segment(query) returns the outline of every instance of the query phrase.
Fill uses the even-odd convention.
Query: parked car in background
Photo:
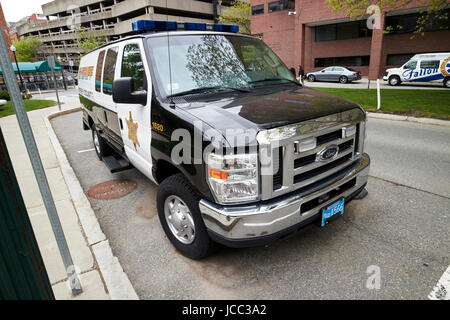
[[[361,78],[361,72],[347,67],[332,66],[334,67],[328,67],[322,70],[308,73],[306,77],[309,82],[320,81],[337,81],[343,84],[353,81],[360,80]]]

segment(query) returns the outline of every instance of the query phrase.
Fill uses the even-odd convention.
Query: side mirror
[[[326,71],[324,70],[320,71],[323,73]]]
[[[126,78],[121,78],[114,80],[113,85],[112,93],[113,97],[113,101],[116,103],[125,103],[146,105],[147,101],[147,91],[143,90],[144,91],[134,91],[134,83],[133,78],[129,77],[124,77]]]
[[[291,67],[290,66],[289,71],[295,76],[296,76],[296,72],[295,68]]]

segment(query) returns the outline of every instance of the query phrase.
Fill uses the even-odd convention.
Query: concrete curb
[[[50,120],[63,115],[80,111],[82,108],[76,108],[60,112],[58,111],[43,118],[47,127],[49,136],[56,154],[64,178],[69,190],[80,223],[87,238],[88,244],[91,248],[108,291],[112,299],[123,300],[137,300],[139,299],[128,277],[121,266],[117,258],[113,256],[109,243],[101,229],[100,225],[92,208],[89,201],[84,193],[82,188],[51,125]]]
[[[450,126],[450,121],[443,120],[437,119],[425,118],[421,118],[406,116],[395,115],[391,114],[381,113],[367,112],[367,117],[387,120],[402,121],[416,122],[417,123],[428,124],[446,126]]]

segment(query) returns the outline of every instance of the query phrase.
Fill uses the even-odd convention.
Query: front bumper
[[[271,200],[253,204],[234,206],[222,206],[202,199],[199,204],[203,219],[210,235],[214,240],[230,247],[243,247],[264,244],[284,237],[289,234],[297,231],[306,225],[318,219],[320,215],[321,209],[344,197],[347,203],[363,189],[367,183],[370,165],[370,156],[364,154],[354,168],[347,172],[344,177],[324,188],[315,192],[305,195],[294,192]],[[327,200],[314,205],[318,199],[326,195],[331,195]]]
[[[387,75],[383,77],[384,82],[385,81],[388,81],[388,76]]]

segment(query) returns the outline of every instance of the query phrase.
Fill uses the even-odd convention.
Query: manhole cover
[[[87,192],[88,197],[99,200],[108,200],[120,198],[125,196],[129,194],[134,191],[137,187],[137,183],[135,181],[127,180],[113,180],[98,184],[90,188]]]

